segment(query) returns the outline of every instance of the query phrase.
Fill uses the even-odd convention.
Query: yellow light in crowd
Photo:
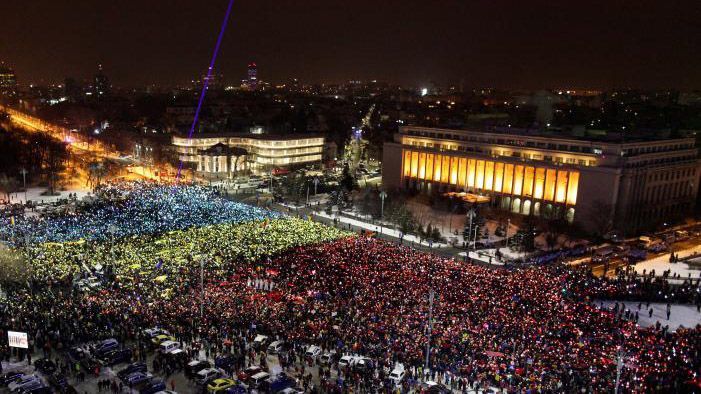
[[[565,203],[567,185],[568,181],[568,175],[567,171],[558,171],[557,178],[556,194],[555,201],[559,203]]]
[[[467,186],[471,188],[475,188],[475,174],[476,160],[474,159],[469,159],[468,162],[467,182]]]
[[[504,182],[502,190],[503,193],[510,194],[512,191],[513,174],[514,166],[513,164],[506,164],[505,167],[504,178]]]
[[[484,185],[484,163],[486,163],[482,160],[477,160],[476,171],[476,186],[474,186],[478,189],[483,189]]]
[[[545,168],[537,168],[535,174],[535,181],[534,198],[538,199],[542,199],[543,198],[543,194],[545,178]]]
[[[485,165],[485,180],[484,189],[487,190],[492,190],[493,188],[494,165],[494,162],[488,161]]]
[[[435,182],[440,182],[441,178],[442,164],[441,165],[442,159],[442,155],[436,155],[435,157],[434,178],[433,178]]]
[[[426,153],[420,153],[419,158],[419,169],[418,178],[420,179],[424,179],[425,177],[425,169],[426,157]]]
[[[534,167],[526,167],[525,170],[524,180],[523,195],[526,196],[532,196],[533,192]]]
[[[546,174],[545,190],[544,195],[544,199],[548,201],[553,201],[554,198],[556,178],[556,169],[547,169]]]
[[[496,163],[495,166],[495,172],[494,191],[497,192],[501,192],[502,190],[503,181],[504,163]]]
[[[433,174],[434,158],[434,154],[430,153],[428,155],[427,153],[426,166],[426,171],[425,178],[429,181],[433,179]]]
[[[522,191],[523,181],[523,174],[524,166],[522,165],[516,165],[515,167],[514,174],[513,195],[521,195]]]
[[[412,152],[411,161],[411,177],[416,178],[418,174],[418,152]]]
[[[569,177],[567,196],[567,205],[575,205],[577,200],[578,185],[579,177],[580,176],[579,172],[570,172]]]
[[[458,158],[456,157],[451,157],[450,170],[450,183],[454,185],[457,184],[458,174]]]
[[[458,184],[461,188],[465,188],[466,184],[467,163],[467,159],[465,158],[460,158],[459,160],[458,173]]]

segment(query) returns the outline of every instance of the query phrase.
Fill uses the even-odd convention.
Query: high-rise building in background
[[[253,62],[248,64],[247,73],[247,78],[241,81],[241,88],[247,90],[257,90],[259,86],[259,81],[257,75],[257,66],[255,62]]]
[[[103,69],[101,63],[98,67],[98,71],[95,75],[94,80],[94,93],[96,97],[103,97],[109,95],[111,87],[108,77],[104,74]]]
[[[257,89],[258,80],[257,77],[257,66],[255,62],[253,62],[248,65],[248,82],[250,89],[255,90]]]
[[[193,81],[193,85],[196,91],[201,90],[203,86],[207,83],[207,90],[215,91],[220,90],[224,88],[224,74],[217,74],[216,68],[212,68],[211,71],[207,68],[207,72],[201,75],[197,81]]]
[[[73,102],[79,102],[82,98],[83,92],[82,88],[76,80],[71,77],[69,77],[64,80],[64,95],[68,101]]]
[[[7,66],[3,63],[0,63],[0,96],[11,98],[16,98],[18,91],[16,75],[13,69]]]

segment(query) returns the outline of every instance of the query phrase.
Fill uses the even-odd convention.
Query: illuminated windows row
[[[462,188],[497,192],[575,205],[577,197],[579,172],[506,163],[429,153],[404,150],[403,155],[403,174],[405,178],[412,178],[455,185]]]

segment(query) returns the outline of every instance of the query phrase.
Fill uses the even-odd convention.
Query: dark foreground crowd
[[[284,367],[293,368],[293,362],[308,345],[318,345],[322,350],[363,355],[375,361],[373,370],[364,375],[347,375],[347,381],[368,388],[383,376],[383,371],[401,361],[417,379],[428,373],[421,369],[425,360],[430,291],[434,291],[429,377],[448,382],[457,389],[496,387],[512,392],[612,392],[615,386],[617,357],[622,354],[621,392],[676,392],[697,383],[701,366],[701,327],[671,331],[643,327],[593,305],[593,291],[585,291],[588,274],[558,266],[541,267],[512,270],[486,268],[444,259],[386,242],[357,236],[318,245],[299,247],[259,261],[230,261],[206,267],[202,295],[199,264],[182,265],[169,284],[174,295],[166,295],[152,280],[135,277],[129,287],[114,282],[99,292],[80,293],[68,282],[40,283],[8,290],[10,296],[0,303],[0,328],[28,331],[34,345],[56,350],[81,342],[112,336],[124,340],[136,340],[142,329],[161,325],[187,344],[206,344],[212,355],[233,353],[243,357],[258,357],[241,346],[259,333],[284,340],[293,346],[280,357]],[[315,390],[340,391],[338,384],[323,384]],[[0,352],[0,356],[10,357],[6,346]],[[204,299],[204,312],[200,318],[200,303]],[[322,367],[322,378],[330,377]],[[340,368],[333,362],[328,369]]]

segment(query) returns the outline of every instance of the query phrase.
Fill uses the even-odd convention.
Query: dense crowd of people
[[[131,229],[128,221],[123,221],[122,237],[114,243],[99,235],[77,243],[75,237],[60,238],[73,241],[55,245],[42,243],[22,247],[34,268],[35,281],[9,290],[12,296],[0,301],[0,328],[27,331],[35,342],[59,348],[101,337],[136,338],[141,329],[161,325],[185,342],[201,341],[218,344],[260,333],[285,340],[298,349],[314,344],[329,352],[362,354],[389,368],[399,361],[420,375],[429,340],[431,375],[452,376],[463,384],[497,387],[510,391],[569,392],[583,389],[593,392],[613,392],[618,355],[625,357],[620,379],[623,392],[674,391],[701,374],[701,327],[681,328],[674,333],[654,327],[642,328],[610,311],[600,309],[592,302],[596,297],[624,291],[616,280],[596,279],[587,272],[558,265],[508,269],[494,269],[443,258],[384,241],[356,236],[306,220],[275,217],[250,207],[251,213],[223,223],[214,217],[216,210],[200,215],[201,225],[187,226],[183,224],[146,226],[144,231]],[[95,273],[98,265],[113,267],[98,291],[78,291],[73,284],[76,276]],[[57,233],[73,235],[79,226],[67,218],[59,219],[73,230]],[[123,201],[105,203],[102,212],[115,210]],[[45,223],[33,231],[50,231],[55,225]],[[171,204],[198,204],[175,198]],[[187,209],[179,207],[170,209],[188,216]],[[201,264],[205,264],[204,281],[200,284]],[[72,217],[93,218],[89,214],[80,212]],[[38,234],[36,239],[52,239],[50,234]],[[191,193],[162,189],[186,196]],[[226,206],[221,202],[209,202],[216,207]],[[432,329],[428,337],[429,309]],[[429,293],[435,292],[433,303],[429,302]],[[146,215],[132,212],[137,219]]]
[[[0,239],[15,244],[76,241],[83,240],[108,240],[131,236],[154,234],[220,223],[235,223],[263,219],[269,217],[278,217],[276,213],[220,198],[213,189],[194,185],[187,186],[169,185],[137,182],[129,183],[106,184],[98,187],[93,198],[77,205],[72,213],[53,216],[4,215],[0,220]]]

